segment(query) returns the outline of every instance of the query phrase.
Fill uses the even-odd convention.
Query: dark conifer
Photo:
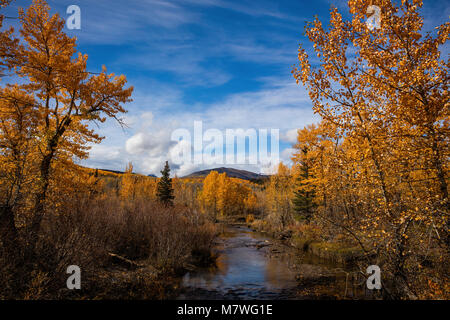
[[[164,168],[161,172],[162,176],[159,181],[157,187],[157,196],[160,202],[167,206],[172,206],[174,197],[173,193],[174,191],[172,187],[172,180],[170,177],[170,168],[168,164],[168,161],[166,161]]]

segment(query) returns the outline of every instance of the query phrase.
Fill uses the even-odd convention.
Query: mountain
[[[222,167],[220,168],[210,169],[194,172],[188,175],[183,177],[184,178],[191,178],[204,177],[208,175],[211,171],[216,171],[220,174],[225,172],[229,178],[230,177],[237,178],[245,180],[253,181],[257,181],[267,179],[270,177],[268,175],[264,175],[244,170],[241,170],[233,168],[228,168]]]
[[[230,177],[237,178],[250,181],[256,183],[262,183],[271,176],[265,175],[252,172],[244,170],[241,170],[233,168],[229,168],[221,167],[222,168],[217,168],[198,171],[182,177],[183,178],[203,178],[207,176],[211,171],[216,171],[220,174],[225,172],[229,178]],[[97,169],[104,172],[108,172],[120,175],[124,174],[126,172],[116,170],[104,169]],[[152,174],[149,174],[148,177],[156,178],[156,176]],[[96,169],[91,169],[94,170]]]

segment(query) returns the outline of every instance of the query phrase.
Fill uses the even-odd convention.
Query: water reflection
[[[221,236],[220,243],[217,249],[218,258],[216,268],[209,268],[200,270],[194,273],[189,273],[184,276],[182,283],[184,287],[192,289],[201,289],[209,291],[213,291],[221,295],[231,295],[235,298],[270,298],[277,294],[288,289],[294,289],[296,285],[295,277],[295,273],[289,269],[288,262],[281,258],[271,258],[264,254],[264,250],[258,249],[268,238],[244,228],[231,228]]]
[[[308,254],[278,254],[274,256],[265,254],[263,247],[269,244],[271,239],[263,235],[242,227],[229,227],[220,237],[216,249],[218,257],[216,266],[199,270],[185,275],[182,280],[182,293],[177,299],[317,299],[368,299],[375,298],[371,292],[368,294],[364,283],[359,283],[347,277],[351,273],[355,273],[354,267],[342,266],[330,261],[325,261],[315,256]],[[296,264],[295,272],[289,266],[290,262]],[[302,279],[296,280],[297,273]]]

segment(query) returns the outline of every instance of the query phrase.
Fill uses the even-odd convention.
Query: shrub
[[[8,258],[0,252],[0,261],[2,272],[0,279],[1,291],[0,298],[52,299],[57,298],[102,296],[99,287],[109,290],[104,278],[106,271],[115,269],[110,253],[138,262],[142,265],[150,265],[167,275],[182,269],[187,262],[200,255],[208,255],[215,236],[215,227],[201,215],[183,206],[167,207],[155,202],[142,200],[123,200],[113,195],[102,199],[80,198],[67,199],[63,209],[59,208],[58,213],[48,213],[43,221],[33,261],[26,261],[25,270],[15,272],[12,268],[8,268]],[[73,291],[66,289],[67,274],[66,270],[69,265],[78,265],[82,272],[82,292]],[[134,287],[151,280],[130,276],[129,281],[139,278],[139,282],[116,286],[125,288]],[[13,279],[19,279],[25,284],[19,289],[12,287]],[[24,230],[21,230],[22,243],[26,243],[27,235]],[[127,297],[130,292],[123,292]]]

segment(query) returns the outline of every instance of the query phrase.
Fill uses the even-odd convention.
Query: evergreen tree
[[[170,168],[168,164],[168,161],[166,161],[164,169],[161,172],[162,176],[159,181],[157,187],[157,196],[160,202],[167,206],[172,206],[174,197],[173,193],[174,191],[172,187],[172,180],[170,177]]]
[[[310,172],[308,164],[306,160],[308,150],[306,146],[301,149],[303,161],[300,164],[299,169],[300,171],[296,179],[296,188],[294,192],[294,196],[292,201],[295,213],[302,219],[309,221],[312,217],[314,210],[316,206],[313,200],[314,198],[314,190],[310,190],[309,187],[305,181],[310,178]]]

